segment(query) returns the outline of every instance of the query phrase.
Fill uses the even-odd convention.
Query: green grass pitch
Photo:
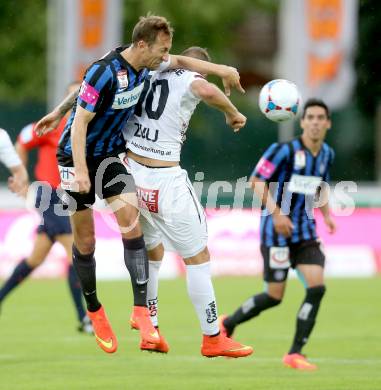
[[[201,338],[197,319],[186,293],[185,279],[160,282],[160,320],[161,328],[171,347],[168,355],[152,354],[138,350],[138,333],[129,329],[128,321],[131,304],[131,292],[128,281],[100,282],[97,289],[118,337],[119,349],[114,355],[107,355],[98,348],[93,337],[77,333],[74,312],[69,300],[68,289],[63,280],[47,281],[31,280],[12,294],[2,307],[0,318],[0,390],[36,389],[82,389],[186,389],[199,390],[203,389],[356,390],[364,389],[375,390],[381,389],[381,307],[380,302],[381,278],[366,279],[331,279],[327,281],[327,291],[314,332],[305,352],[320,368],[315,372],[298,372],[282,367],[281,358],[289,347],[294,329],[295,315],[303,297],[303,287],[295,280],[290,281],[283,304],[267,312],[237,329],[236,339],[254,346],[255,352],[251,357],[240,359],[206,359],[199,354]],[[262,282],[257,278],[216,278],[215,283],[219,312],[231,312],[245,299],[262,288]]]

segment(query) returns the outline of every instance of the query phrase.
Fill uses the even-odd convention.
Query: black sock
[[[296,323],[296,329],[292,346],[289,353],[300,353],[302,348],[306,344],[315,324],[315,320],[320,306],[320,303],[324,295],[325,291],[325,286],[324,285],[320,286],[312,287],[306,289],[306,295],[304,300],[299,310]]]
[[[94,253],[84,255],[79,252],[77,248],[73,244],[73,265],[81,284],[83,295],[85,299],[88,311],[93,312],[97,311],[101,306],[100,302],[98,300],[96,290],[96,275],[95,271],[96,265],[94,257]]]
[[[33,270],[33,268],[28,265],[26,261],[26,259],[23,259],[15,268],[13,272],[9,278],[6,281],[0,290],[0,302],[2,302],[6,296],[26,278]]]
[[[69,265],[68,270],[67,277],[68,283],[73,301],[76,309],[77,315],[78,320],[81,322],[85,316],[86,314],[83,304],[82,297],[82,291],[80,283],[78,277],[74,268],[73,265]]]
[[[233,315],[229,316],[225,319],[223,323],[226,329],[229,337],[233,333],[234,329],[237,325],[250,319],[260,314],[264,310],[268,309],[279,304],[282,301],[271,297],[266,293],[261,293],[251,297],[239,308],[235,311]]]
[[[123,239],[124,251],[124,257],[125,263],[130,275],[134,298],[134,306],[147,306],[147,296],[148,270],[148,257],[143,236],[132,239]]]

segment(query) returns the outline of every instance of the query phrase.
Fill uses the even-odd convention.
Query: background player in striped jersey
[[[125,123],[133,113],[150,70],[159,70],[168,67],[192,67],[201,72],[209,72],[221,76],[227,89],[233,86],[241,90],[238,72],[233,68],[178,56],[169,56],[172,40],[172,29],[165,18],[156,16],[142,17],[133,30],[132,45],[118,48],[90,66],[85,75],[74,109],[61,138],[58,153],[62,187],[67,190],[69,207],[73,210],[71,221],[74,235],[73,262],[82,285],[89,315],[93,324],[97,343],[105,351],[111,353],[117,349],[117,341],[96,292],[95,262],[94,255],[95,243],[94,224],[91,206],[95,200],[95,193],[106,200],[113,210],[122,234],[126,266],[130,274],[134,297],[134,307],[132,319],[139,327],[143,341],[155,343],[161,339],[150,321],[146,300],[146,288],[148,280],[148,260],[141,229],[138,220],[137,208],[131,205],[136,199],[134,182],[123,164],[125,147],[122,131]],[[39,122],[37,131],[41,131],[52,126],[73,103],[71,96],[49,115]]]
[[[37,229],[37,234],[31,254],[20,262],[0,290],[0,303],[2,303],[8,294],[21,283],[40,265],[44,262],[48,254],[55,242],[59,242],[65,249],[69,263],[71,263],[73,238],[68,215],[56,215],[54,208],[60,201],[56,191],[60,183],[56,154],[58,142],[68,118],[64,117],[55,130],[41,137],[37,136],[34,131],[35,124],[30,124],[22,129],[16,143],[16,150],[24,165],[28,162],[28,154],[32,149],[37,148],[38,152],[37,162],[35,168],[35,177],[40,182],[36,194],[36,209],[41,213],[41,223]],[[79,323],[78,330],[88,333],[92,333],[92,325],[85,311],[82,300],[82,293],[77,275],[72,265],[69,264],[67,276],[70,290]],[[80,84],[76,82],[71,84],[68,88],[68,93],[78,91]]]
[[[153,323],[158,328],[158,274],[164,252],[163,239],[178,253],[183,257],[186,268],[188,293],[197,314],[203,335],[201,353],[207,357],[218,356],[243,357],[250,355],[253,351],[251,347],[243,345],[227,337],[219,331],[216,299],[211,279],[210,264],[210,257],[207,246],[207,229],[204,211],[199,202],[185,170],[180,168],[180,154],[190,119],[198,103],[202,101],[222,111],[225,115],[227,124],[237,131],[245,125],[246,119],[222,92],[219,88],[205,80],[201,74],[182,69],[177,69],[160,73],[156,72],[146,84],[135,114],[128,123],[125,130],[130,168],[136,184],[142,215],[141,222],[148,250],[150,278],[148,284],[148,303]],[[157,344],[141,342],[141,349],[166,353],[170,348],[161,333],[161,341]],[[207,50],[197,47],[193,47],[186,50],[183,55],[209,60]]]
[[[324,277],[323,273],[325,258],[318,240],[313,215],[314,198],[320,188],[320,195],[324,201],[320,209],[329,232],[334,233],[336,228],[329,212],[327,187],[320,183],[329,181],[329,169],[333,162],[334,152],[324,141],[327,131],[331,126],[329,109],[323,101],[311,98],[305,104],[300,124],[303,131],[302,136],[287,143],[277,143],[270,146],[258,163],[252,175],[251,182],[255,193],[262,201],[261,232],[261,251],[264,261],[264,279],[266,283],[266,291],[250,298],[230,316],[221,316],[221,327],[229,337],[237,325],[258,315],[263,311],[280,304],[284,294],[289,267],[295,268],[305,285],[306,294],[297,316],[294,339],[290,351],[282,358],[285,365],[296,369],[309,370],[317,369],[301,353],[302,348],[306,343],[314,326],[319,307],[325,291]]]

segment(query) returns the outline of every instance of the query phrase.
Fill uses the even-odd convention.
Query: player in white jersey
[[[176,69],[167,72],[153,73],[151,79],[147,81],[135,114],[127,124],[124,134],[127,142],[128,154],[128,163],[135,181],[142,216],[141,221],[149,257],[149,278],[147,299],[153,325],[158,328],[157,310],[158,282],[158,273],[164,253],[163,239],[183,257],[186,267],[188,293],[197,313],[203,335],[201,353],[208,357],[218,356],[241,357],[250,355],[253,351],[251,347],[242,345],[219,332],[217,308],[210,270],[210,258],[207,246],[207,229],[204,211],[197,198],[186,171],[179,166],[181,148],[190,119],[198,103],[202,101],[224,112],[227,124],[237,131],[246,124],[246,119],[216,86],[206,81],[203,75],[182,69]],[[161,333],[159,344],[141,342],[140,349],[166,353],[170,349]],[[183,55],[209,60],[209,56],[205,49],[193,47],[186,50]],[[132,327],[137,327],[132,318],[131,323]]]
[[[13,192],[18,193],[22,192],[26,187],[28,183],[28,176],[27,172],[18,155],[15,149],[8,134],[5,130],[0,128],[0,161],[9,169],[12,174],[8,180],[8,185],[9,189]]]

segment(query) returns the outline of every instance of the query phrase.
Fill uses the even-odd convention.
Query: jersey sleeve
[[[33,149],[41,144],[41,137],[38,137],[36,133],[34,131],[35,124],[33,123],[24,127],[19,134],[17,138],[17,142],[25,148],[23,149],[29,150]]]
[[[270,182],[273,177],[275,173],[281,165],[289,160],[289,150],[286,144],[274,143],[267,149],[258,162],[252,173],[251,177],[256,177],[266,182]]]
[[[20,159],[16,151],[8,134],[5,130],[1,129],[0,130],[0,161],[9,169],[18,166],[22,164]]]
[[[95,63],[88,69],[81,85],[77,100],[77,104],[88,111],[93,112],[97,112],[103,101],[112,88],[113,80],[113,75],[110,67],[99,63]]]
[[[191,85],[194,81],[201,80],[205,80],[205,77],[204,77],[200,74],[196,72],[187,71],[182,75],[183,77],[184,83],[192,96],[198,99],[200,98],[194,94],[192,91]]]
[[[327,167],[323,176],[323,181],[325,182],[329,182],[330,180],[330,169],[332,166],[334,161],[335,155],[335,153],[333,149],[331,147],[329,150],[329,155]]]

